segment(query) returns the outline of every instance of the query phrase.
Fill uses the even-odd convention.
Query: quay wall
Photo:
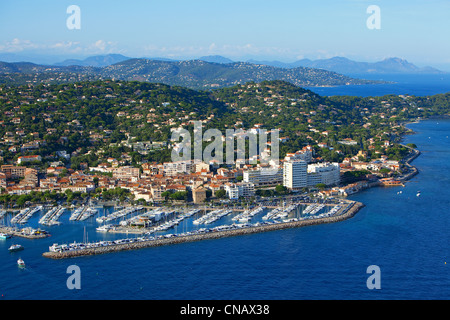
[[[295,228],[326,223],[332,223],[342,221],[353,217],[364,205],[359,202],[354,202],[352,206],[343,214],[336,216],[324,218],[273,224],[237,229],[182,236],[137,242],[85,249],[61,252],[45,252],[42,256],[53,259],[60,259],[102,254],[122,251],[131,250],[190,242],[205,240],[216,239],[233,236],[253,234],[263,232]]]
[[[14,228],[4,226],[0,226],[0,232],[3,233],[9,234],[16,237],[20,237],[28,239],[40,239],[45,238],[49,236],[49,234],[45,233],[32,234],[28,234],[24,232],[21,230],[17,230]]]

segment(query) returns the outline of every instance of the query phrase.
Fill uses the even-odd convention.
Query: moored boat
[[[8,239],[12,237],[10,234],[2,233],[0,233],[0,239],[4,240]]]

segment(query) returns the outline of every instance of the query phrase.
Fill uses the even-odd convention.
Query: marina
[[[158,246],[196,241],[242,235],[307,226],[325,223],[330,223],[344,220],[353,217],[363,205],[361,202],[350,202],[341,210],[335,210],[334,215],[325,217],[315,218],[308,217],[302,218],[294,218],[286,222],[258,222],[254,224],[244,223],[220,226],[212,228],[202,228],[195,230],[178,234],[168,234],[155,236],[150,233],[140,237],[120,239],[109,241],[99,241],[91,243],[80,243],[76,242],[68,244],[58,244],[56,243],[49,247],[49,251],[44,253],[42,256],[53,259],[61,259],[81,256],[101,254],[126,250],[132,250]]]
[[[81,206],[77,208],[71,213],[71,215],[69,219],[71,221],[79,221],[80,219],[88,208],[87,206]]]
[[[217,210],[213,210],[197,219],[193,221],[193,224],[208,224],[212,223],[229,214],[233,211],[231,210],[223,209],[219,209]]]
[[[265,208],[262,206],[260,206],[256,208],[251,210],[246,210],[232,218],[233,221],[246,222],[250,221],[251,219],[251,218],[260,213],[262,213]]]
[[[96,208],[90,207],[88,207],[84,209],[77,220],[80,221],[84,221],[88,219],[98,213],[98,210]]]
[[[150,227],[150,229],[146,229],[146,233],[149,234],[156,233],[154,232],[166,231],[176,226],[184,220],[192,216],[200,211],[201,210],[195,209],[179,215],[179,216],[173,219],[167,220],[166,220],[162,223],[161,224]],[[176,211],[174,210],[170,210],[172,211],[166,212],[166,217],[171,215],[175,213]]]

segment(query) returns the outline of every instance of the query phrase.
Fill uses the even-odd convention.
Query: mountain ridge
[[[328,59],[319,59],[315,60],[305,59],[298,60],[294,62],[288,63],[277,61],[264,61],[250,60],[250,62],[276,66],[284,68],[294,68],[299,66],[323,69],[336,72],[343,74],[378,74],[397,73],[410,74],[441,73],[447,73],[432,67],[424,67],[420,68],[404,59],[394,57],[375,62],[361,62],[348,59],[348,58],[336,56]]]
[[[7,80],[0,81],[14,83],[16,79],[20,78],[22,82],[30,82],[39,74],[40,81],[61,82],[67,82],[68,78],[77,80],[110,79],[133,81],[157,82],[172,85],[183,86],[194,89],[206,89],[224,87],[250,82],[260,82],[266,80],[281,80],[290,82],[298,86],[327,86],[357,84],[366,84],[381,83],[376,81],[357,79],[334,72],[306,67],[300,67],[288,69],[246,62],[220,63],[198,60],[184,60],[180,61],[170,60],[155,60],[144,58],[132,58],[102,67],[70,65],[69,66],[39,65],[31,63],[14,63],[0,62],[0,72]],[[105,61],[104,57],[96,61]]]

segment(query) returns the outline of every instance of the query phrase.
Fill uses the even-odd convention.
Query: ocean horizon
[[[391,94],[402,95],[407,95],[422,96],[440,94],[450,92],[450,73],[445,73],[441,74],[348,74],[348,76],[361,79],[387,81],[392,83],[379,84],[357,85],[334,86],[328,87],[308,87],[306,88],[322,96],[344,95],[365,97],[374,96],[382,96]]]

